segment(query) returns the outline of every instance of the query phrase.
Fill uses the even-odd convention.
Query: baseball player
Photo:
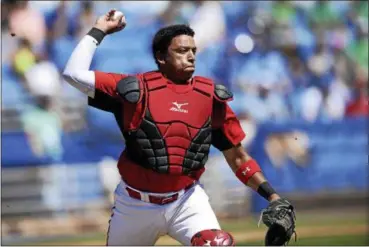
[[[210,205],[208,197],[199,181],[205,167],[211,144],[222,152],[227,162],[237,178],[271,203],[263,214],[263,222],[272,228],[278,228],[269,235],[269,244],[282,243],[288,241],[294,231],[293,208],[289,202],[278,195],[264,177],[258,163],[247,154],[240,143],[246,137],[238,120],[228,104],[232,97],[232,93],[222,85],[215,85],[212,79],[193,75],[195,69],[196,47],[194,40],[194,31],[187,25],[174,25],[162,28],[156,33],[152,43],[152,55],[159,69],[134,75],[109,73],[88,70],[95,51],[106,35],[123,30],[126,25],[125,17],[119,11],[111,10],[106,15],[99,17],[94,26],[81,40],[72,53],[63,73],[65,80],[88,96],[88,105],[113,113],[125,139],[125,149],[121,154],[117,166],[122,179],[115,190],[114,204],[107,234],[107,245],[154,245],[159,237],[167,234],[183,244],[196,246],[207,245],[213,246],[236,245],[231,234],[222,230]],[[122,59],[131,59],[122,54]],[[281,226],[285,231],[280,231]]]

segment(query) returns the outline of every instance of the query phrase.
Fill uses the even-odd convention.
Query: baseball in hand
[[[114,9],[113,9],[104,15],[99,17],[96,22],[94,26],[96,28],[101,30],[107,34],[115,33],[124,29],[126,25],[126,20],[124,14],[120,11],[118,11]]]
[[[123,20],[123,13],[119,11],[115,11],[112,17],[112,20],[118,20],[121,22],[118,24],[122,24]]]

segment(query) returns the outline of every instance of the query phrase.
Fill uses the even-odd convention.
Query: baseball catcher
[[[89,69],[95,52],[106,36],[125,29],[126,21],[123,13],[112,10],[105,15],[100,17],[92,28],[82,39],[72,53],[63,74],[65,80],[88,96],[88,105],[113,114],[125,140],[125,146],[119,158],[117,166],[121,179],[115,191],[114,204],[107,234],[107,245],[154,245],[160,236],[169,235],[185,246],[235,246],[235,241],[232,235],[222,229],[209,202],[209,198],[199,181],[207,163],[210,147],[213,146],[220,151],[237,178],[269,201],[270,205],[263,215],[264,222],[268,225],[267,244],[282,244],[289,240],[294,229],[293,212],[292,206],[275,192],[264,176],[256,160],[247,154],[241,143],[246,136],[239,121],[229,105],[229,101],[233,100],[233,93],[224,86],[216,83],[210,78],[194,75],[197,50],[194,38],[195,32],[187,25],[173,25],[161,28],[153,37],[152,46],[152,57],[156,64],[157,69],[132,75],[121,73],[112,73]],[[120,58],[129,61],[132,57],[122,53]],[[118,42],[118,46],[129,45]]]

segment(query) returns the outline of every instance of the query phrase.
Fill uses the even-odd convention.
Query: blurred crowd
[[[99,48],[93,61],[92,68],[106,72],[135,73],[156,69],[150,50],[151,38],[161,26],[178,23],[189,23],[196,33],[195,39],[199,50],[196,74],[209,77],[231,88],[235,96],[232,107],[239,117],[257,124],[267,121],[333,121],[348,117],[368,115],[368,1],[175,1],[37,1],[3,1],[2,5],[2,43],[3,109],[17,105],[30,105],[23,119],[25,129],[33,129],[43,118],[46,126],[58,126],[54,136],[63,128],[63,114],[57,110],[59,105],[69,99],[80,99],[84,97],[64,82],[60,76],[74,47],[93,25],[97,17],[114,8],[124,12],[128,23],[125,30],[106,38]],[[52,136],[53,131],[49,129],[45,136]]]

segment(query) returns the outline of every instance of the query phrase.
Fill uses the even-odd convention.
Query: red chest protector
[[[123,133],[126,140],[126,150],[129,158],[145,168],[151,169],[159,173],[185,175],[203,168],[207,160],[211,143],[211,121],[214,91],[214,83],[209,79],[202,77],[194,77],[191,86],[182,86],[172,84],[163,77],[161,73],[155,72],[147,72],[140,77],[141,98],[133,114],[128,112],[124,111],[125,132]]]

